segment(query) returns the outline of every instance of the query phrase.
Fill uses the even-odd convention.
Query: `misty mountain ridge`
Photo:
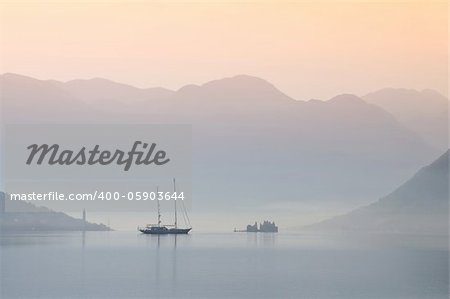
[[[174,92],[168,89],[158,87],[154,88],[138,88],[130,85],[124,84],[101,78],[92,78],[94,79],[83,80],[79,79],[65,82],[52,81],[55,85],[69,92],[74,96],[78,98],[93,104],[98,100],[109,100],[122,102],[126,103],[135,101],[151,99],[165,99],[171,96]]]
[[[448,189],[449,175],[449,150],[429,165],[421,169],[411,178],[390,194],[369,205],[355,210],[347,214],[330,219],[308,227],[306,229],[322,231],[359,232],[363,232],[432,234],[448,235],[448,231],[449,187]]]
[[[368,103],[356,96],[346,94],[337,96],[327,101],[297,101],[289,97],[265,80],[250,76],[242,75],[208,82],[202,85],[188,85],[176,91],[164,91],[162,96],[140,98],[148,91],[102,79],[75,80],[64,83],[51,80],[38,80],[24,76],[7,74],[0,77],[3,106],[3,118],[5,122],[26,123],[40,122],[51,123],[153,123],[157,124],[176,123],[193,124],[193,148],[194,184],[198,191],[195,199],[202,203],[209,202],[213,194],[217,204],[227,205],[234,200],[250,207],[272,201],[274,197],[280,200],[324,201],[329,200],[368,202],[391,190],[419,167],[439,153],[419,136],[379,106]],[[112,100],[107,98],[115,94],[121,96]]]
[[[12,232],[52,231],[106,231],[111,229],[107,225],[88,222],[81,219],[72,217],[64,213],[54,211],[45,207],[39,207],[31,203],[24,201],[14,201],[8,200],[4,192],[0,192],[0,206],[4,207],[5,210],[0,210],[0,229],[1,233]]]
[[[432,145],[442,150],[448,149],[448,122],[449,102],[447,98],[435,91],[429,89],[418,91],[410,89],[390,88],[386,88],[366,95],[362,98],[367,102],[381,107],[393,115],[403,124],[421,136],[425,140]]]

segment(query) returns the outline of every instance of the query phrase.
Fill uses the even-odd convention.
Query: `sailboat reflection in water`
[[[192,228],[185,208],[183,203],[183,215],[186,222],[187,228],[179,228],[177,222],[177,201],[175,198],[174,203],[174,225],[161,225],[161,218],[160,205],[159,200],[157,200],[158,222],[157,224],[149,224],[143,228],[138,227],[139,231],[145,234],[188,234]],[[176,193],[176,186],[175,179],[173,179],[174,192]],[[158,188],[157,193],[158,195]]]

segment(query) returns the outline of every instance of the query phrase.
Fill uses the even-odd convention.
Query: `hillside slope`
[[[428,234],[448,234],[449,190],[449,151],[448,151],[431,164],[423,168],[419,171],[410,179],[390,194],[376,202],[370,205],[355,210],[347,214],[307,227],[307,229],[326,231],[350,231],[373,232],[394,232]]]

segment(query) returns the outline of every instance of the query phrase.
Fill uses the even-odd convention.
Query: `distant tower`
[[[6,204],[5,193],[1,192],[0,193],[0,214],[4,214],[6,211]]]
[[[83,220],[83,234],[86,230],[86,211],[87,210],[83,209],[83,214],[82,212]]]
[[[3,231],[4,225],[4,218],[6,210],[5,204],[5,197],[6,197],[5,193],[1,192],[0,193],[0,231]]]

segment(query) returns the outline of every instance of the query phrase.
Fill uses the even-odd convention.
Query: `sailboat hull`
[[[149,227],[145,228],[140,228],[139,231],[145,234],[153,234],[157,235],[170,234],[188,234],[191,230],[193,228],[180,229],[182,228],[170,228],[170,229],[163,227],[153,227],[147,228]]]

